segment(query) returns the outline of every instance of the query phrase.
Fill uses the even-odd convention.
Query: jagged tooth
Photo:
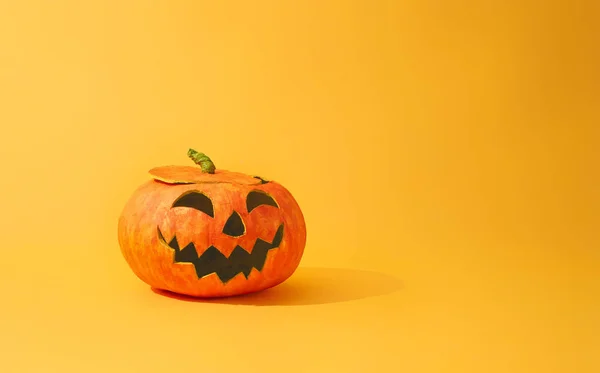
[[[198,277],[201,278],[211,273],[215,272],[221,268],[227,266],[227,258],[217,249],[213,246],[210,246],[205,252],[196,259],[194,263]]]
[[[238,244],[234,249],[228,259],[221,253],[217,254],[216,251],[212,250],[210,255],[213,256],[218,257],[217,261],[213,261],[210,266],[203,266],[207,272],[209,268],[214,270],[219,278],[223,283],[227,283],[242,273],[246,279],[247,278],[252,268],[250,263],[251,259],[251,255],[240,246]]]
[[[198,278],[203,278],[213,274],[215,274],[215,272],[211,270],[207,270],[204,268],[203,268],[197,264],[195,264],[195,268]]]
[[[260,271],[263,269],[266,259],[268,251],[273,248],[271,244],[259,238],[255,243],[252,253],[251,260],[253,267]]]
[[[237,245],[232,252],[228,258],[231,263],[231,261],[241,263],[247,260],[251,255],[251,254],[247,252],[244,248],[238,245]]]
[[[175,234],[171,240],[168,245],[175,250],[178,251],[180,250],[180,247],[177,240]]]
[[[196,262],[198,258],[197,254],[196,249],[193,243],[189,243],[189,244],[184,247],[184,248],[180,250],[175,252],[175,260],[176,262],[180,262],[195,263]]]
[[[216,248],[214,246],[210,246],[201,256],[200,254],[199,261],[200,261],[213,264],[220,263],[227,260],[223,253],[222,253]]]
[[[157,227],[157,231],[158,235],[160,241],[169,246],[173,249],[178,250],[179,250],[179,246],[178,244],[175,236],[169,241],[167,241],[164,235],[160,229],[161,228]]]
[[[219,278],[224,284],[232,280],[236,277],[243,274],[242,272],[232,271],[227,268],[223,269],[216,272]]]
[[[245,266],[247,267],[243,269],[242,272],[244,275],[246,279],[248,279],[253,268],[254,268],[251,264],[250,266]]]
[[[283,234],[284,226],[285,225],[281,224],[275,234],[271,243],[270,243],[272,248],[275,248],[279,246],[280,245],[283,238]]]
[[[262,258],[261,256],[261,260],[258,260],[258,259],[254,261],[253,266],[255,268],[259,271],[261,271],[263,270],[267,255],[265,254]]]
[[[270,250],[278,247],[283,237],[283,225],[280,225],[271,243],[258,238],[255,242],[252,252],[248,253],[244,248],[238,245],[234,249],[228,259],[217,247],[211,246],[198,256],[195,245],[191,242],[181,250],[175,236],[174,236],[169,245],[176,250],[175,255],[175,262],[193,263],[199,279],[212,275],[216,275],[223,283],[227,283],[239,275],[243,275],[246,280],[252,276],[253,272],[260,273],[266,262],[267,257]],[[159,230],[160,237],[165,238]]]

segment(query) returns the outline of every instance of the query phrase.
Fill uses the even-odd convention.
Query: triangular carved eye
[[[262,205],[267,205],[275,207],[279,207],[273,198],[266,193],[261,191],[252,191],[248,194],[246,204],[248,213],[249,213],[256,208]]]
[[[232,237],[239,237],[245,234],[246,229],[242,219],[240,215],[235,211],[234,211],[228,219],[225,224],[223,229],[223,233]]]
[[[181,196],[173,203],[172,208],[179,207],[183,207],[192,208],[202,212],[214,218],[214,210],[212,202],[209,197],[200,192],[196,191],[192,191],[184,194]]]

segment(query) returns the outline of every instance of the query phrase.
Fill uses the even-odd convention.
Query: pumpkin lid
[[[155,179],[159,181],[171,184],[188,184],[211,183],[234,183],[248,185],[260,184],[262,182],[260,178],[256,178],[242,173],[234,172],[223,170],[217,170],[213,173],[206,173],[197,167],[189,166],[163,166],[154,168],[149,171],[150,175]]]
[[[200,167],[188,166],[176,166],[176,165],[156,167],[149,171],[150,175],[156,180],[171,184],[187,184],[210,183],[232,183],[248,185],[260,184],[266,182],[261,177],[255,177],[241,173],[223,170],[216,170],[215,165],[209,157],[190,148],[187,155]]]

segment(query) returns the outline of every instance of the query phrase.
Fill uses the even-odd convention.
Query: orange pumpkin
[[[187,154],[198,166],[165,166],[150,170],[153,179],[140,186],[126,204],[118,222],[118,239],[122,254],[135,275],[152,287],[194,297],[224,297],[259,291],[278,285],[290,277],[299,265],[306,242],[306,227],[301,209],[289,191],[276,182],[245,174],[216,169],[212,161],[205,155],[190,149]]]

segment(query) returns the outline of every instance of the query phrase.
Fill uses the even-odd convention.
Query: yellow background
[[[3,240],[0,268],[0,371],[7,372],[557,372],[600,372],[599,124],[600,120],[600,7],[596,1],[134,1],[4,1],[0,2],[0,173],[0,232]],[[187,147],[207,152],[219,167],[279,180],[294,194],[303,209],[308,227],[307,247],[300,269],[289,281],[271,291],[244,298],[213,302],[188,302],[155,294],[132,274],[120,254],[116,238],[117,217],[131,192],[147,178],[147,169],[163,164],[188,164]]]

